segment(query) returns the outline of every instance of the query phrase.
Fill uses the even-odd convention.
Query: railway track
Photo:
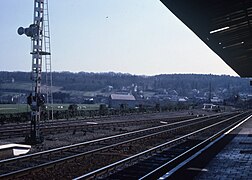
[[[130,117],[133,119],[129,120],[111,119],[110,118],[100,119],[91,119],[68,120],[46,121],[41,123],[41,130],[43,135],[63,133],[70,131],[94,131],[100,129],[112,129],[133,126],[138,126],[143,125],[151,127],[152,126],[156,126],[160,124],[160,121],[169,122],[173,122],[191,118],[196,117],[191,115],[183,116],[165,117],[155,116],[155,115],[148,118]],[[14,138],[19,137],[23,137],[28,134],[29,134],[30,130],[30,124],[25,123],[23,124],[6,125],[0,127],[0,139]]]
[[[182,135],[181,136],[157,146],[124,159],[103,167],[94,171],[75,178],[75,180],[84,179],[149,179],[161,179],[168,178],[178,169],[182,166],[184,162],[191,158],[196,154],[203,149],[213,141],[224,134],[227,131],[246,118],[251,116],[251,112],[247,112],[242,114],[236,115],[227,119],[216,122],[212,124],[186,134]],[[176,142],[176,141],[181,142],[174,146],[170,146]]]
[[[110,168],[111,164],[116,164],[122,161],[127,161],[124,159],[133,159],[137,154],[157,148],[160,151],[182,142],[190,136],[191,137],[203,131],[204,130],[198,130],[207,127],[216,126],[220,124],[226,124],[230,121],[237,121],[237,118],[245,114],[231,113],[233,114],[225,114],[214,117],[203,117],[184,120],[177,122],[170,123],[159,126],[126,133],[113,136],[90,141],[69,146],[14,158],[0,161],[1,168],[0,171],[0,178],[12,179],[13,178],[28,178],[44,179],[52,177],[59,178],[72,178],[84,174],[85,178],[90,177],[92,178],[97,176],[97,174],[108,174],[101,170],[105,167]],[[159,144],[166,144],[166,146],[161,145]],[[105,172],[110,172],[106,169]]]

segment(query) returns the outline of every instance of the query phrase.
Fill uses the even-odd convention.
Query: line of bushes
[[[189,105],[175,105],[165,106],[159,107],[161,106],[157,104],[155,107],[151,107],[139,106],[138,108],[128,109],[130,108],[114,109],[110,109],[105,106],[101,105],[99,109],[100,110],[79,110],[73,106],[69,106],[68,110],[54,110],[53,113],[53,119],[66,119],[79,118],[77,119],[84,118],[89,118],[98,117],[96,118],[107,116],[113,116],[124,115],[142,113],[149,113],[165,111],[178,111],[182,110],[189,109]],[[19,123],[26,122],[30,120],[30,112],[26,112],[24,113],[2,114],[0,114],[0,124],[11,123]],[[41,121],[45,121],[48,119],[52,119],[52,111],[42,111],[41,116]]]

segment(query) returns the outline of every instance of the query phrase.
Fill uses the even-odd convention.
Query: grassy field
[[[98,110],[99,108],[99,104],[77,104],[78,106],[78,110]],[[54,110],[67,110],[70,104],[54,104],[53,107]],[[51,107],[49,104],[49,108]]]
[[[26,104],[0,104],[0,114],[5,114],[20,113],[30,111],[30,107]],[[81,110],[98,110],[99,108],[99,104],[78,104],[78,109]],[[54,110],[67,110],[70,104],[54,104],[53,107]],[[51,109],[50,105],[49,108],[50,109]]]
[[[30,108],[25,104],[0,104],[0,114],[7,114],[16,113],[20,113],[30,111]]]

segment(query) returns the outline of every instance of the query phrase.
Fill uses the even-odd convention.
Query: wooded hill
[[[225,89],[233,93],[251,93],[251,87],[249,83],[249,79],[246,79],[238,77],[234,77],[226,75],[214,75],[192,74],[164,74],[152,76],[140,76],[128,74],[116,73],[111,72],[107,73],[91,73],[81,72],[77,73],[67,72],[53,72],[53,85],[56,86],[61,87],[61,90],[70,91],[96,91],[101,90],[109,86],[111,86],[115,89],[121,90],[124,87],[135,85],[140,89],[144,91],[152,91],[160,89],[175,90],[181,95],[187,95],[188,92],[194,89],[201,90],[208,90],[211,86],[211,90],[214,91],[220,89]],[[6,84],[13,83],[31,83],[30,76],[30,72],[5,72],[1,71],[0,74],[0,92],[4,90],[6,91],[10,91],[13,89],[11,87],[7,87]],[[45,74],[44,73],[42,79],[45,79]],[[18,87],[14,86],[17,91]],[[20,88],[22,90],[25,88]]]

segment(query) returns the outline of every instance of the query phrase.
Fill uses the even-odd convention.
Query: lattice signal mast
[[[52,97],[52,93],[51,89],[52,85],[51,59],[51,55],[49,25],[48,0],[34,0],[34,18],[33,23],[27,28],[20,27],[18,30],[18,34],[21,35],[25,34],[26,36],[31,38],[32,48],[31,54],[32,56],[32,69],[31,73],[32,87],[32,93],[28,96],[27,101],[31,108],[31,116],[30,114],[31,122],[31,127],[30,136],[26,137],[26,141],[31,144],[41,143],[43,140],[43,138],[40,131],[41,109],[45,102],[53,104]],[[46,86],[49,88],[46,88],[47,92],[46,91],[47,96],[46,98],[42,95],[41,91],[42,85],[41,87],[42,71],[42,63],[44,60],[46,72]]]

